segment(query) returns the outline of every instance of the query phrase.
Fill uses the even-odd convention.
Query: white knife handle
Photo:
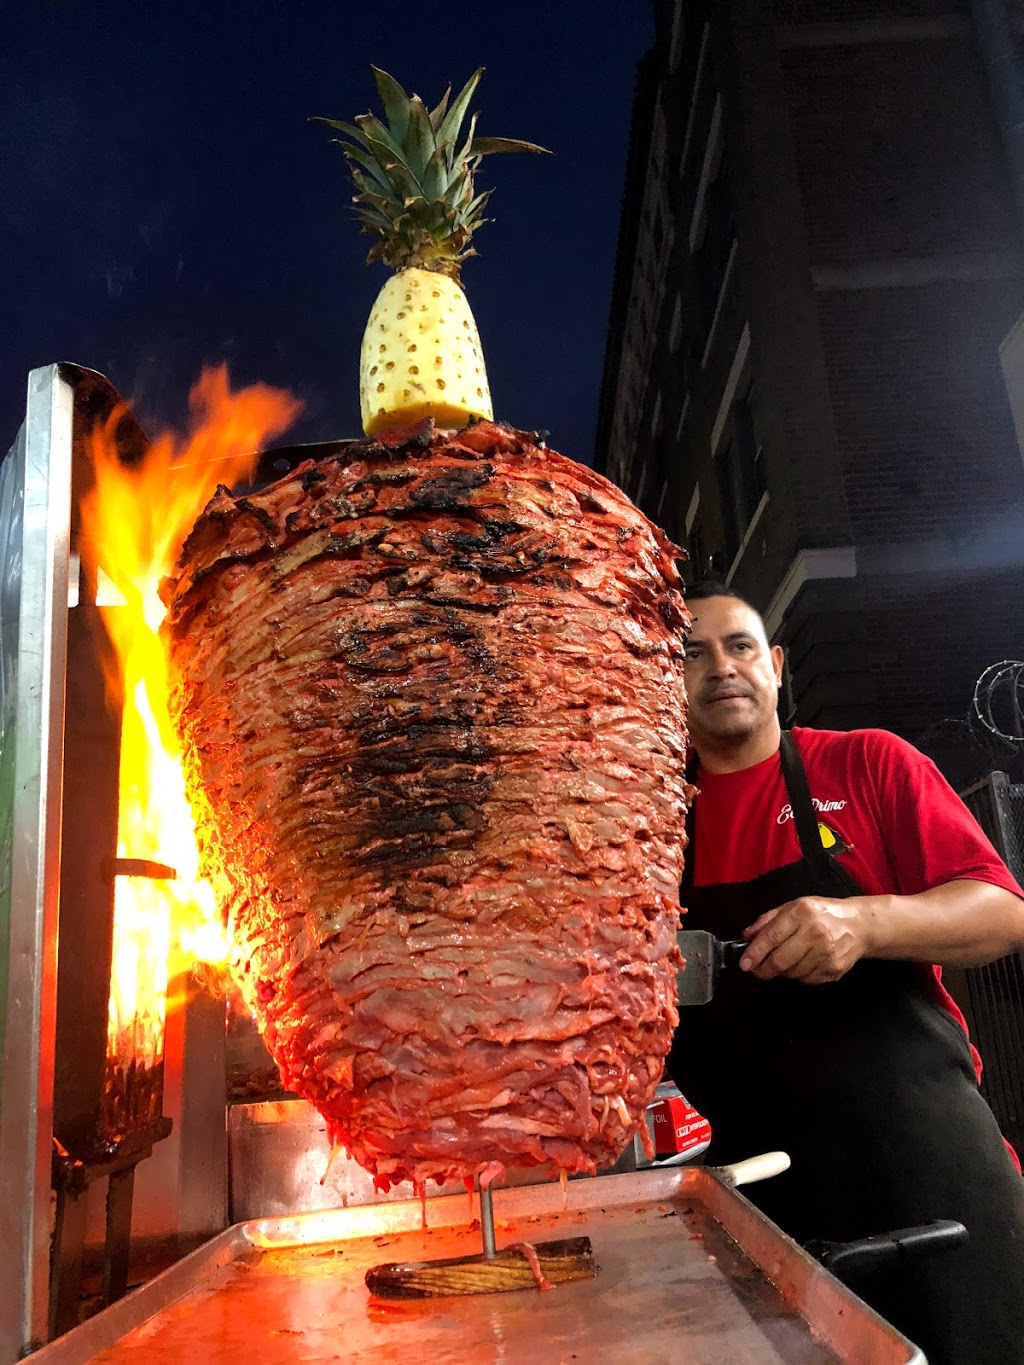
[[[782,1173],[790,1168],[791,1162],[789,1155],[781,1150],[758,1155],[717,1169],[717,1174],[732,1186],[739,1186],[763,1180]]]

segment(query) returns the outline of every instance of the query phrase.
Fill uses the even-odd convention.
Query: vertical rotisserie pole
[[[479,1192],[481,1227],[484,1254],[489,1260],[495,1256],[496,1250],[492,1191],[489,1186],[486,1188],[480,1187]]]

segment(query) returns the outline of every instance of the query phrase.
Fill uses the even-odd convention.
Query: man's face
[[[782,674],[783,652],[779,646],[769,647],[761,620],[756,613],[740,601],[725,596],[698,600],[692,605],[693,629],[686,649],[685,678],[689,702],[689,724],[698,752],[702,739],[729,744],[745,741],[773,722],[777,708],[778,687]]]

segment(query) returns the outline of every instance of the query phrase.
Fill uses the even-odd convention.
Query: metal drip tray
[[[365,1270],[381,1262],[447,1257],[479,1251],[480,1233],[464,1194],[428,1200],[426,1230],[419,1201],[347,1208],[238,1224],[127,1298],[36,1354],[39,1363],[146,1360],[149,1365],[199,1358],[205,1365],[346,1360],[464,1365],[477,1361],[687,1361],[687,1365],[820,1365],[838,1360],[863,1365],[925,1365],[920,1353],[708,1168],[645,1172],[570,1183],[565,1194],[557,1184],[494,1191],[497,1244],[588,1234],[600,1269],[598,1278],[553,1289],[422,1301],[376,1302],[364,1287]]]

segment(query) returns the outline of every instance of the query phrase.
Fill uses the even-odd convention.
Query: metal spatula
[[[685,960],[685,968],[677,974],[677,1004],[682,1006],[707,1004],[713,998],[719,974],[724,969],[738,969],[739,961],[748,944],[743,941],[722,941],[706,931],[684,930],[677,934],[678,945]]]

